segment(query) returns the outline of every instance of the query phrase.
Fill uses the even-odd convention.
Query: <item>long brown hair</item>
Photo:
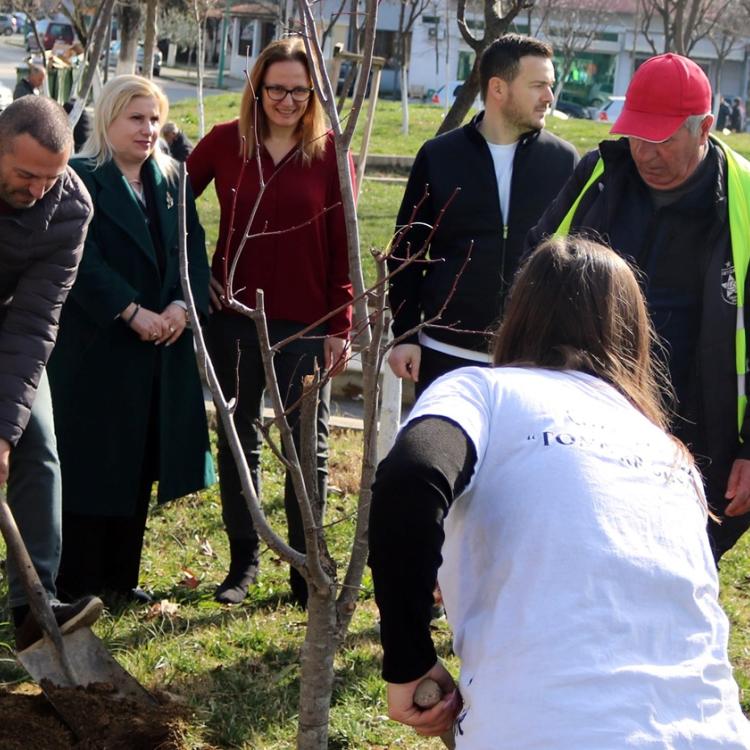
[[[628,264],[612,250],[596,242],[576,236],[547,240],[531,254],[520,270],[513,285],[504,319],[496,335],[493,356],[494,365],[518,365],[587,372],[605,380],[619,391],[652,422],[666,430],[669,421],[663,397],[672,390],[664,370],[652,353],[656,338],[636,276]]]
[[[259,55],[250,73],[248,82],[245,87],[240,105],[239,126],[240,137],[244,137],[245,143],[243,150],[246,158],[250,158],[254,153],[256,142],[262,143],[269,134],[268,124],[260,100],[265,75],[268,68],[276,62],[294,61],[302,63],[311,79],[311,68],[302,38],[296,37],[289,37],[271,42]],[[324,109],[314,91],[308,100],[307,107],[298,125],[302,158],[308,163],[323,156],[326,144],[325,134],[327,129]],[[257,117],[258,135],[257,140],[253,131]]]

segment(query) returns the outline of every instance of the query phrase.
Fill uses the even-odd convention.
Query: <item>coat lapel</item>
[[[166,254],[168,263],[171,256],[171,250],[176,240],[177,228],[177,185],[167,180],[152,158],[146,163],[153,180],[156,207],[159,219],[159,225],[163,248]]]
[[[113,161],[109,161],[93,174],[102,188],[97,200],[97,210],[102,212],[131,238],[153,265],[157,266],[156,256],[147,225],[144,219],[143,213],[126,179]]]

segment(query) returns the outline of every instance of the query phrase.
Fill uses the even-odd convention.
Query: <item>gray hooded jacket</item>
[[[26,427],[38,384],[56,339],[61,307],[74,281],[92,211],[92,204],[86,188],[73,170],[68,168],[65,173],[45,195],[30,208],[0,215],[0,437],[15,445]]]

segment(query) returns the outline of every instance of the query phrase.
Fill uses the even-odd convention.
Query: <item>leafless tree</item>
[[[543,33],[553,46],[557,56],[561,61],[560,68],[556,71],[557,79],[554,95],[556,104],[572,68],[575,58],[589,49],[604,26],[610,13],[608,0],[542,0],[537,7],[542,18],[536,33]]]
[[[150,79],[153,77],[154,62],[157,38],[158,20],[158,0],[146,0],[146,13],[144,39],[144,52],[142,68],[142,75]]]
[[[401,132],[406,135],[409,131],[409,64],[411,53],[411,41],[414,24],[429,6],[432,0],[400,0],[399,19],[396,42],[401,92],[402,116],[402,123]]]
[[[116,71],[117,75],[134,73],[136,68],[136,59],[141,21],[141,0],[119,0],[118,7],[118,14],[120,43]]]
[[[335,105],[334,91],[326,71],[322,47],[316,32],[312,0],[298,0],[303,36],[312,65],[313,83],[331,121],[346,229],[350,274],[354,292],[354,322],[350,345],[359,351],[362,363],[364,409],[363,424],[363,452],[359,493],[355,514],[355,531],[347,561],[340,577],[337,562],[327,549],[325,533],[329,521],[323,517],[320,499],[316,497],[315,434],[317,391],[321,384],[321,375],[309,376],[300,402],[301,450],[297,454],[273,367],[273,354],[289,342],[284,340],[271,346],[265,322],[263,293],[258,291],[253,309],[238,301],[234,293],[234,271],[241,251],[260,234],[266,233],[266,228],[253,229],[253,217],[267,184],[260,177],[259,195],[246,226],[237,228],[243,234],[228,271],[224,293],[225,303],[232,309],[251,318],[256,325],[266,376],[267,390],[270,394],[283,452],[263,429],[273,453],[280,459],[292,478],[305,530],[305,554],[292,549],[268,524],[256,493],[232,417],[235,399],[221,391],[199,328],[188,279],[184,213],[184,170],[182,175],[183,195],[180,201],[181,275],[194,331],[199,364],[211,389],[237,465],[250,513],[260,536],[282,560],[294,566],[308,582],[308,623],[300,658],[300,690],[297,747],[301,750],[322,750],[328,747],[328,719],[334,679],[334,655],[344,639],[356,607],[367,556],[367,531],[371,491],[377,460],[377,423],[378,377],[385,353],[384,332],[385,288],[388,280],[383,253],[375,253],[377,280],[373,287],[365,289],[360,258],[359,232],[348,152],[364,98],[371,63],[377,17],[377,0],[366,0],[362,71],[357,84],[351,113],[342,122]],[[391,245],[407,255],[401,269],[422,260],[432,233],[423,248],[400,248],[399,233]],[[304,336],[340,310],[335,310],[297,335]],[[319,217],[309,217],[307,225]]]
[[[534,0],[508,0],[499,4],[494,0],[483,0],[484,31],[482,37],[475,37],[470,30],[467,20],[467,0],[458,0],[457,15],[457,24],[462,37],[475,53],[475,58],[469,77],[460,89],[452,106],[438,129],[437,135],[458,127],[464,119],[479,91],[479,61],[483,52],[493,40],[505,33],[520,12],[534,6]]]
[[[639,0],[639,10],[640,30],[650,46],[654,54],[671,51],[684,56],[689,56],[696,43],[710,34],[733,0]],[[659,49],[654,33],[658,30],[663,34],[663,48]]]
[[[709,31],[707,35],[716,52],[716,62],[713,89],[717,107],[722,88],[722,75],[725,62],[732,53],[744,47],[746,38],[750,29],[750,1],[732,0],[729,5]]]

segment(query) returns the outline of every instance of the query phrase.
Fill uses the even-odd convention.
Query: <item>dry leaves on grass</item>
[[[200,582],[198,577],[191,569],[184,567],[181,570],[183,577],[179,583],[179,586],[193,590],[197,588]]]
[[[146,619],[154,619],[160,616],[170,618],[176,615],[181,605],[163,598],[160,602],[156,602],[151,605],[146,615]]]

